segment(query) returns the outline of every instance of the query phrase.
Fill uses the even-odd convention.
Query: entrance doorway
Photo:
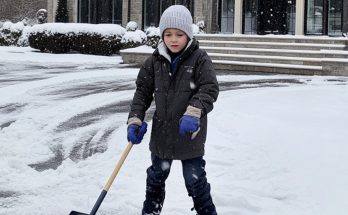
[[[295,34],[295,27],[296,5],[296,0],[243,0],[243,34],[260,34],[262,35],[267,34]]]
[[[288,21],[287,10],[288,0],[260,0],[259,3],[258,8],[257,31],[257,33],[262,35],[265,34],[287,34],[288,32]]]

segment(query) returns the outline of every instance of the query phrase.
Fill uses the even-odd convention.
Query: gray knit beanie
[[[192,16],[190,12],[185,6],[181,5],[172,5],[165,10],[161,16],[159,26],[161,39],[164,31],[169,28],[175,28],[180,30],[186,33],[186,34],[191,40],[193,37],[193,31],[192,26],[193,22],[192,20]]]

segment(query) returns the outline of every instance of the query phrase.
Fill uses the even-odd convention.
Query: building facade
[[[210,0],[206,1],[202,0],[69,0],[68,3],[70,22],[89,23],[113,23],[120,24],[124,26],[130,21],[135,21],[144,29],[151,26],[158,26],[159,20],[162,13],[169,6],[175,4],[181,4],[186,6],[191,12],[193,16],[194,22],[204,20],[207,33],[246,34],[275,34],[282,35],[286,34],[299,35],[318,35],[341,36],[347,33],[348,29],[348,0]],[[53,22],[57,3],[57,0],[48,0],[49,21]]]

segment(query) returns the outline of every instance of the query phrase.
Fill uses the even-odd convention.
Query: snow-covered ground
[[[138,70],[121,64],[120,56],[107,57],[76,54],[43,54],[29,48],[0,47],[0,215],[57,215],[68,214],[73,210],[89,213],[126,145],[126,124],[128,108],[134,91],[134,83]],[[213,111],[209,114],[208,135],[206,146],[206,155],[208,179],[212,186],[212,194],[220,215],[346,215],[348,211],[348,113],[348,77],[293,76],[289,75],[249,75],[225,72],[218,75],[221,86],[221,93]],[[149,132],[140,145],[134,146],[97,214],[140,215],[144,195],[146,170],[150,162],[150,154],[148,150]],[[167,194],[162,215],[196,214],[189,210],[193,205],[186,192],[179,162],[174,162],[167,184]]]

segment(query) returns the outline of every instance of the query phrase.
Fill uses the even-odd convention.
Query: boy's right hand
[[[132,142],[134,144],[139,144],[142,140],[144,135],[147,131],[147,124],[146,122],[142,122],[141,126],[140,126],[136,124],[129,124],[127,130],[127,137],[128,141]]]

